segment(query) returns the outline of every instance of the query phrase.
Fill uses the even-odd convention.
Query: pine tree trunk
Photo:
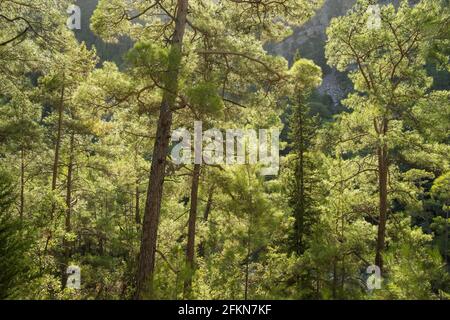
[[[141,224],[140,211],[140,194],[139,185],[139,181],[136,181],[135,200],[135,221],[137,225],[139,225]]]
[[[382,255],[385,248],[385,240],[388,202],[387,195],[388,171],[388,150],[387,146],[385,142],[383,142],[382,145],[378,146],[377,152],[378,160],[379,198],[379,215],[378,230],[376,250],[375,265],[379,267],[382,272],[383,270],[383,259]],[[382,118],[379,128],[376,128],[378,133],[384,138],[387,132],[388,126],[388,122],[386,118]]]
[[[206,222],[208,221],[210,212],[211,212],[213,196],[214,192],[214,187],[213,185],[210,189],[205,209],[203,216],[203,221]],[[203,240],[199,245],[198,251],[198,255],[201,257],[204,257],[205,255],[205,243]]]
[[[250,248],[251,242],[250,243],[251,233],[251,218],[250,221],[248,228],[248,232],[247,237],[248,235],[247,244],[247,258],[245,262],[245,279],[244,296],[244,300],[248,300],[249,279],[250,267],[250,258],[251,246]]]
[[[137,143],[135,147],[134,160],[134,165],[136,173],[135,190],[135,222],[138,226],[138,230],[141,223],[140,210],[140,182],[139,175],[138,154],[138,145]]]
[[[200,172],[200,164],[195,164],[194,167],[192,178],[191,195],[190,199],[191,199],[190,211],[188,225],[188,237],[186,251],[186,268],[188,271],[188,275],[184,283],[184,298],[188,299],[191,293],[192,281],[192,275],[194,271],[195,243],[196,224],[197,212],[198,193]]]
[[[292,192],[291,196],[291,200],[293,207],[293,213],[295,221],[294,226],[294,241],[293,250],[299,255],[305,251],[303,240],[305,231],[305,181],[305,149],[306,151],[305,142],[305,107],[305,98],[303,94],[299,94],[297,98],[297,104],[294,108],[293,114],[293,118],[291,121],[291,125],[293,129],[294,138],[293,145],[297,160],[295,163],[295,188]],[[299,277],[297,276],[297,283],[300,281]]]
[[[252,221],[252,213],[251,211],[247,214],[249,214],[248,228],[247,233],[247,255],[245,269],[245,281],[244,296],[244,300],[248,300],[249,292],[249,274],[250,270],[249,268],[250,264],[251,246],[252,233],[251,231],[253,219]]]
[[[445,257],[445,263],[448,267],[448,246],[449,230],[448,225],[449,215],[449,211],[450,210],[446,209],[445,232],[444,253]]]
[[[52,180],[52,184],[51,189],[53,193],[56,190],[58,173],[59,159],[60,149],[61,145],[62,131],[63,111],[64,107],[64,98],[65,88],[64,83],[61,89],[60,102],[58,109],[58,116],[57,131],[57,135],[55,145],[55,149],[53,165]],[[55,204],[53,200],[51,212],[50,213],[50,219],[53,220],[54,211],[55,209]]]
[[[244,294],[244,300],[248,300],[248,296],[249,282],[249,261],[250,257],[248,255],[246,263],[245,283]],[[249,252],[246,253],[249,255]]]
[[[299,110],[299,151],[298,149],[299,157],[299,166],[298,170],[299,178],[299,202],[297,228],[297,253],[299,254],[304,252],[303,244],[304,220],[305,216],[305,204],[304,171],[304,136],[303,111]],[[300,101],[299,109],[302,106],[302,102]]]
[[[153,276],[155,264],[155,255],[157,243],[157,236],[159,221],[164,179],[165,175],[166,157],[168,153],[171,126],[172,122],[172,113],[176,100],[176,95],[178,91],[178,76],[181,63],[182,44],[185,31],[188,6],[188,0],[178,0],[174,33],[171,42],[168,71],[164,83],[166,89],[163,94],[155,141],[145,208],[137,276],[137,283],[135,295],[135,299],[154,298],[153,283]]]
[[[19,212],[21,222],[23,220],[24,212],[25,201],[24,197],[25,181],[25,153],[24,148],[22,145],[21,152],[21,159],[20,188],[20,205]]]

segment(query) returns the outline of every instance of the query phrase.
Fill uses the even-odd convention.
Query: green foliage
[[[16,218],[12,213],[12,207],[16,199],[16,195],[13,185],[12,177],[3,170],[5,169],[0,169],[0,257],[0,267],[2,271],[0,274],[0,299],[17,298],[21,296],[18,292],[21,285],[25,284],[29,279],[28,271],[29,269],[28,263],[32,262],[27,259],[26,255],[30,245],[30,239],[26,239],[27,234],[23,232],[23,223]]]
[[[442,294],[446,292],[450,289],[450,279],[439,251],[429,246],[432,237],[423,233],[421,229],[416,227],[410,227],[410,219],[397,217],[400,218],[399,224],[403,227],[397,232],[395,244],[390,247],[387,256],[387,263],[389,266],[389,278],[384,280],[385,284],[383,289],[375,293],[375,297],[387,299],[438,299],[442,298]]]
[[[440,0],[423,0],[412,6],[407,3],[381,5],[381,28],[367,28],[369,0],[361,0],[344,16],[334,18],[327,31],[328,39],[314,39],[300,45],[300,52],[321,52],[313,61],[297,56],[290,68],[285,58],[267,54],[267,41],[282,41],[292,30],[291,26],[306,22],[324,1],[308,0],[267,1],[189,1],[188,16],[183,43],[173,43],[175,2],[108,0],[93,1],[88,8],[95,9],[90,24],[96,35],[121,47],[134,43],[124,58],[127,67],[106,60],[99,64],[98,51],[76,40],[85,37],[87,30],[72,32],[64,28],[66,1],[36,0],[33,8],[18,1],[0,1],[0,11],[9,18],[27,16],[33,29],[14,39],[27,26],[23,19],[0,19],[0,259],[0,299],[133,299],[147,198],[149,170],[153,161],[152,146],[160,144],[157,127],[160,112],[171,112],[171,128],[192,128],[193,121],[203,120],[203,128],[283,129],[280,176],[262,177],[260,164],[202,166],[199,180],[194,266],[186,266],[188,212],[191,206],[192,166],[168,162],[165,168],[152,299],[184,299],[184,281],[192,276],[192,299],[448,299],[450,291],[448,233],[450,197],[449,94],[447,83],[449,12]],[[388,153],[387,216],[382,289],[368,290],[366,269],[375,259],[379,222],[378,148],[385,147]],[[328,94],[329,79],[322,81],[323,50],[330,68],[350,73],[350,92],[339,109]],[[81,290],[63,288],[66,266],[75,264],[81,268]],[[385,133],[378,129],[384,118],[388,123]]]
[[[316,65],[313,61],[306,59],[299,58],[295,61],[293,65],[289,71],[291,77],[290,81],[292,81],[294,87],[297,92],[304,94],[308,94],[308,92],[317,87],[321,84],[322,80],[322,72],[320,67]]]
[[[448,202],[448,200],[450,193],[450,172],[447,172],[439,177],[435,180],[431,189],[431,192],[432,196],[440,200],[443,200]]]
[[[220,96],[217,94],[218,90],[214,84],[204,82],[206,83],[200,83],[191,88],[187,92],[187,97],[190,103],[195,109],[200,114],[205,114],[213,116],[220,116],[223,112],[224,104]]]
[[[132,66],[138,69],[141,74],[145,76],[146,74],[154,76],[161,80],[162,74],[167,72],[169,63],[169,51],[165,48],[159,47],[152,42],[143,41],[136,43],[132,49],[126,54],[126,61]]]

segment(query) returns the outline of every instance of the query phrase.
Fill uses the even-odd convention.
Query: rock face
[[[342,99],[351,91],[352,87],[351,83],[346,74],[329,67],[326,62],[324,51],[326,40],[326,30],[329,25],[332,18],[345,15],[350,8],[356,3],[356,0],[325,0],[323,6],[319,9],[314,17],[302,26],[295,29],[292,35],[280,43],[269,45],[267,48],[271,53],[284,56],[291,64],[296,53],[299,52],[301,56],[312,60],[323,69],[323,82],[318,92],[323,95],[328,95],[332,98],[335,108],[339,106]],[[380,0],[377,2],[381,5],[391,3],[397,7],[401,1],[398,0]],[[410,0],[409,2],[412,6],[419,0]]]
[[[323,5],[311,19],[302,26],[294,29],[293,35],[287,38],[283,41],[275,45],[272,52],[283,55],[291,62],[298,48],[306,44],[307,45],[313,39],[321,39],[325,44],[326,36],[326,30],[332,18],[345,15],[348,10],[355,4],[356,0],[326,0]]]
[[[329,95],[332,99],[335,106],[339,105],[341,99],[344,98],[351,88],[351,85],[346,75],[335,70],[327,66],[324,52],[324,48],[326,41],[326,30],[332,18],[344,15],[355,4],[356,0],[326,0],[323,6],[319,9],[314,17],[302,26],[295,28],[293,34],[282,42],[268,46],[268,49],[271,53],[283,56],[292,64],[295,55],[298,51],[302,57],[310,59],[322,68],[324,75],[323,83],[318,91],[322,94]]]

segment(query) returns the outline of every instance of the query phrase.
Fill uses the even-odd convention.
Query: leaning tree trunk
[[[192,277],[194,270],[195,243],[196,224],[197,210],[198,194],[200,171],[200,164],[195,164],[192,176],[191,196],[190,197],[191,203],[190,207],[190,211],[188,223],[188,237],[186,251],[186,269],[188,270],[188,274],[184,282],[184,299],[189,298],[191,291],[192,281]]]
[[[146,297],[153,298],[153,276],[155,264],[155,255],[157,243],[157,234],[160,216],[160,212],[166,163],[166,158],[168,151],[170,136],[170,132],[172,121],[172,113],[178,91],[178,85],[179,71],[181,63],[182,44],[185,31],[188,6],[188,0],[178,0],[174,34],[171,41],[168,70],[164,83],[166,90],[164,91],[160,109],[160,113],[157,127],[156,138],[153,150],[153,155],[143,221],[143,228],[141,242],[137,276],[137,283],[135,295],[134,299],[142,299]]]
[[[379,267],[382,272],[383,270],[383,257],[382,255],[385,248],[385,241],[386,227],[388,203],[387,194],[388,172],[388,150],[386,142],[383,141],[377,148],[378,165],[379,199],[379,215],[378,230],[376,250],[375,265]],[[384,116],[379,124],[375,123],[375,129],[380,137],[384,138],[387,132],[388,126],[388,121]]]

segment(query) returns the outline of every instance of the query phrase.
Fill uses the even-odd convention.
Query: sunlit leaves
[[[218,89],[214,84],[210,83],[200,83],[191,88],[187,92],[187,96],[190,102],[195,109],[202,114],[206,114],[218,116],[223,112],[224,105],[222,100],[218,93]]]
[[[148,76],[157,81],[161,82],[164,75],[168,71],[169,59],[169,53],[168,49],[160,47],[149,41],[145,41],[136,43],[134,47],[126,54],[126,59],[131,66],[142,76]]]

